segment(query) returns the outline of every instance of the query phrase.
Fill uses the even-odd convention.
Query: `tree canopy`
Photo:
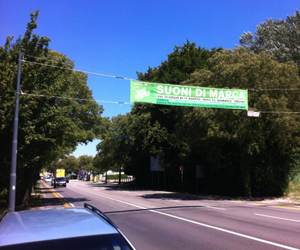
[[[185,174],[185,190],[195,191],[195,182],[199,183],[198,187],[202,192],[231,195],[275,195],[282,194],[286,190],[291,171],[298,166],[300,141],[299,132],[300,119],[297,114],[299,107],[298,91],[300,82],[297,65],[292,62],[283,63],[276,61],[270,54],[249,52],[244,48],[237,48],[233,50],[224,50],[214,51],[207,60],[203,68],[199,67],[183,81],[178,84],[216,88],[247,89],[249,93],[249,108],[261,112],[261,118],[250,118],[245,111],[205,108],[179,107],[136,103],[127,118],[120,123],[115,122],[112,128],[114,136],[107,137],[101,144],[101,151],[103,155],[109,147],[115,153],[111,159],[117,158],[118,152],[126,152],[127,160],[125,171],[136,176],[137,183],[151,186],[150,163],[150,156],[158,156],[165,171],[166,189],[180,189],[180,175],[179,166],[183,165]],[[158,77],[161,66],[144,74],[139,74],[143,80],[152,81],[161,82]],[[196,166],[200,166],[205,177],[200,181],[196,179]],[[125,145],[115,144],[117,138],[129,142]],[[182,60],[189,60],[185,56],[181,56]],[[175,71],[185,68],[175,67]],[[126,128],[126,134],[121,128]],[[113,129],[116,124],[118,129]]]
[[[135,174],[138,184],[148,185],[150,181],[150,156],[160,156],[161,158],[170,159],[164,161],[166,165],[175,167],[181,163],[182,159],[178,160],[178,156],[171,160],[172,156],[177,153],[183,157],[187,157],[187,152],[189,152],[189,148],[186,144],[176,140],[176,136],[174,136],[174,129],[180,118],[183,110],[179,107],[145,104],[135,104],[128,118],[124,121],[127,125],[125,126],[130,139],[126,145],[126,151],[128,156],[128,160],[125,166],[125,171],[130,174]],[[195,43],[186,42],[183,46],[175,46],[174,51],[168,55],[168,60],[162,62],[161,66],[154,68],[149,68],[146,73],[138,73],[139,80],[144,81],[179,84],[184,80],[189,79],[191,73],[198,69],[208,68],[208,59],[215,53],[222,49],[213,49],[210,51],[204,48],[197,47]],[[172,173],[175,168],[170,168],[171,172],[169,176],[177,174]],[[104,147],[105,142],[101,143]],[[175,181],[173,186],[176,187]]]
[[[128,162],[128,155],[129,149],[131,145],[131,140],[128,128],[128,124],[129,124],[128,120],[129,114],[127,115],[120,115],[113,117],[111,121],[104,139],[97,146],[97,150],[98,152],[94,159],[94,167],[100,172],[104,172],[110,170],[119,171],[120,167]]]
[[[271,56],[264,53],[257,54],[249,53],[244,49],[237,48],[233,51],[228,50],[217,53],[210,59],[210,69],[193,72],[191,79],[183,83],[189,85],[200,85],[205,87],[230,88],[249,89],[249,109],[257,110],[262,112],[260,118],[253,118],[247,117],[245,111],[213,109],[186,109],[183,119],[186,127],[181,127],[178,133],[182,135],[184,131],[194,131],[198,125],[199,134],[188,133],[180,139],[186,141],[194,146],[192,151],[201,152],[200,164],[205,165],[208,178],[219,187],[219,191],[226,190],[231,194],[235,190],[245,190],[242,194],[249,195],[261,195],[282,194],[286,188],[290,172],[297,164],[300,142],[299,131],[300,119],[298,115],[294,113],[299,111],[299,103],[298,92],[300,81],[296,64],[291,62],[284,64],[273,60]]]
[[[280,62],[295,61],[300,69],[300,13],[298,9],[294,15],[288,16],[286,20],[281,19],[277,20],[269,19],[265,22],[258,25],[254,35],[250,32],[246,32],[241,36],[240,41],[241,46],[245,47],[248,51],[252,51],[256,53],[259,53],[263,51],[271,55]]]
[[[17,176],[23,176],[18,178],[17,188],[18,204],[28,199],[35,177],[40,169],[72,152],[76,147],[78,143],[86,143],[100,136],[103,108],[93,100],[92,92],[87,85],[87,75],[81,72],[73,72],[74,62],[61,53],[49,49],[50,38],[40,37],[32,32],[37,26],[38,10],[34,13],[31,13],[31,18],[24,36],[19,38],[13,44],[13,37],[8,37],[4,47],[0,47],[0,151],[0,163],[2,170],[0,174],[0,190],[7,188],[9,179],[11,156],[12,135],[14,116],[18,60],[19,52],[23,54],[21,77],[21,89],[22,93],[20,97],[17,172]]]
[[[65,55],[49,49],[50,39],[32,33],[37,27],[38,11],[31,14],[31,20],[24,35],[13,42],[13,37],[8,37],[4,46],[0,48],[0,166],[0,194],[6,194],[9,180],[16,90],[18,59],[20,51],[24,56],[22,61],[17,174],[23,177],[18,179],[17,187],[18,203],[26,202],[37,174],[42,168],[47,169],[58,166],[71,171],[80,167],[99,173],[109,170],[116,170],[125,165],[125,172],[135,175],[137,184],[151,186],[150,156],[158,157],[165,171],[162,183],[166,184],[165,189],[180,190],[180,175],[179,166],[184,166],[184,190],[227,195],[274,195],[283,194],[293,170],[299,166],[300,132],[300,102],[298,97],[300,86],[299,70],[300,64],[300,13],[290,16],[285,20],[268,20],[258,26],[254,36],[249,32],[243,34],[240,40],[241,45],[233,50],[214,49],[208,50],[188,41],[182,46],[175,46],[174,50],[160,66],[148,69],[146,73],[137,72],[139,80],[144,81],[215,88],[248,89],[249,109],[262,112],[259,118],[247,117],[246,111],[219,109],[170,106],[135,103],[130,113],[109,119],[100,117],[104,109],[93,100],[91,91],[87,85],[87,75],[81,72],[74,72],[74,62]],[[66,156],[74,150],[78,143],[87,143],[95,138],[103,139],[98,145],[96,158],[83,156],[78,159]],[[200,181],[197,175],[200,165],[202,173]]]

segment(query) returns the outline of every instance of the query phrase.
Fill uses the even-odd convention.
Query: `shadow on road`
[[[65,201],[61,198],[54,197],[53,192],[48,188],[42,185],[35,187],[34,193],[29,203],[30,204],[25,207],[25,209],[46,208],[55,207],[60,207],[64,205]],[[67,202],[70,203],[82,202],[86,202],[90,201],[90,200],[84,197],[80,198],[66,197],[64,197]],[[63,193],[63,190],[59,190],[59,193]],[[51,197],[48,197],[50,193]]]
[[[180,209],[185,208],[183,209],[190,208],[202,208],[206,206],[196,205],[198,206],[179,206],[165,207],[153,208],[137,209],[128,210],[118,211],[113,211],[105,212],[105,214],[109,214],[126,213],[138,212],[147,211],[155,211],[164,210],[168,210],[172,209],[172,210],[176,209]]]
[[[128,184],[123,184],[119,185],[116,183],[106,183],[108,184],[102,183],[89,183],[86,185],[93,187],[97,187],[106,188],[107,191],[114,191],[118,190],[129,191],[133,191],[150,190],[145,188],[144,188]]]
[[[184,200],[186,201],[191,200],[189,201],[198,200],[225,200],[236,199],[238,198],[229,197],[225,197],[209,195],[205,195],[186,193],[172,191],[154,190],[131,185],[106,184],[102,183],[88,183],[88,186],[93,187],[105,188],[106,191],[120,191],[141,192],[145,192],[145,194],[138,196],[147,199],[151,199],[172,200]]]

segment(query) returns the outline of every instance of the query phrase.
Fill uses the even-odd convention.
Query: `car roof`
[[[6,214],[1,221],[0,226],[0,246],[28,242],[40,241],[64,238],[108,234],[114,234],[119,233],[113,223],[108,219],[103,218],[99,213],[103,213],[99,210],[95,211],[87,208],[62,208],[60,209],[42,209],[13,212]]]

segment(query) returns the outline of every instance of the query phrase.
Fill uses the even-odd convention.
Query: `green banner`
[[[130,103],[139,102],[166,105],[201,107],[213,108],[236,109],[248,110],[248,94],[247,90],[229,89],[222,89],[198,87],[191,86],[175,85],[154,83],[135,81],[132,80],[130,86]]]

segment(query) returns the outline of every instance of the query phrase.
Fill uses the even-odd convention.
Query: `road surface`
[[[71,206],[82,207],[84,203],[89,203],[106,213],[118,226],[138,249],[148,250],[189,249],[227,249],[234,250],[249,249],[256,250],[261,249],[265,250],[272,249],[300,249],[300,207],[288,205],[282,205],[252,201],[210,199],[192,195],[172,192],[145,190],[121,186],[71,180],[65,188],[47,189],[45,198],[51,206]]]

